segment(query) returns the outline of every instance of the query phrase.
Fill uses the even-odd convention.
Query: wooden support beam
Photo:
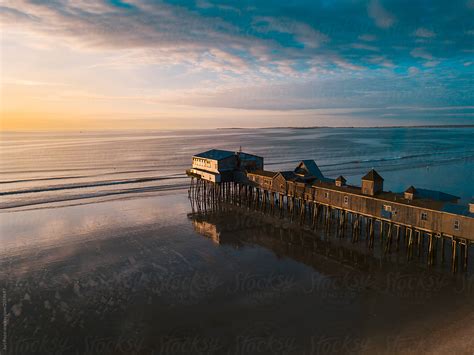
[[[278,202],[279,214],[279,218],[282,218],[283,216],[283,196],[282,194],[278,194]]]
[[[355,238],[355,231],[356,227],[355,224],[356,218],[352,218],[351,223],[351,241],[353,242]],[[355,216],[354,213],[353,216]]]
[[[331,207],[328,205],[326,205],[326,232],[329,232],[331,227],[331,213],[332,215]]]
[[[369,240],[370,230],[369,217],[366,216],[365,219],[365,230],[366,242],[367,244]]]
[[[344,232],[345,232],[344,228],[345,224],[346,212],[345,210],[340,210],[339,230],[340,238],[342,238],[344,237]]]
[[[360,215],[356,214],[355,213],[355,217],[353,223],[353,228],[352,241],[353,243],[357,241],[358,241],[359,237],[358,236],[359,231]]]
[[[370,230],[369,244],[369,248],[373,250],[374,244],[375,235],[374,226],[375,221],[372,217],[370,220],[370,227],[369,232]]]
[[[445,239],[443,234],[441,234],[441,263],[443,264],[445,260]]]
[[[431,266],[433,265],[433,237],[432,233],[429,233],[429,238],[428,255],[428,265]]]
[[[263,212],[266,212],[267,208],[268,192],[267,190],[263,190],[263,194],[262,195],[263,199],[262,204],[262,208]]]
[[[382,220],[380,220],[380,247],[383,248],[384,232],[384,221]]]
[[[422,256],[420,255],[421,239],[421,232],[419,230],[415,230],[416,240],[416,253],[418,256]]]
[[[290,220],[293,221],[294,211],[295,200],[294,196],[291,196],[289,203],[290,207],[289,211],[290,215]]]
[[[389,251],[390,252],[392,240],[392,223],[389,223],[389,226],[387,236],[387,240],[385,244],[384,254],[385,253],[386,255]]]
[[[468,269],[468,254],[470,243],[470,241],[466,239],[464,241],[465,245],[464,260],[464,268],[463,266],[464,271],[467,271]]]
[[[436,264],[438,253],[438,244],[439,234],[435,234],[434,236],[433,234],[433,265]]]
[[[362,232],[363,216],[361,215],[359,215],[357,226],[357,239],[356,241],[358,242],[360,238]]]
[[[413,253],[413,229],[411,228],[409,228],[408,232],[409,236],[407,249],[408,255],[409,260],[412,257]]]
[[[299,221],[300,225],[302,225],[304,224],[305,216],[306,204],[305,200],[301,199],[300,202],[300,216]]]
[[[312,218],[311,216],[312,221],[311,228],[314,229],[316,225],[317,211],[317,206],[315,202],[312,202],[313,207],[312,214]]]
[[[401,231],[401,227],[400,225],[396,225],[396,249],[397,253],[399,251],[400,237]]]
[[[418,256],[421,257],[423,256],[424,246],[424,233],[423,231],[419,231],[419,233],[418,238],[419,236],[418,243]]]
[[[453,273],[455,273],[457,270],[457,242],[455,238],[453,236],[451,242],[452,246],[452,250],[451,267]]]

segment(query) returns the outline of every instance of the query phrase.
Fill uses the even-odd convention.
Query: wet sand
[[[472,281],[472,271],[467,275],[452,275],[448,269],[439,266],[429,269],[424,262],[417,259],[407,262],[403,252],[385,258],[367,251],[364,244],[354,246],[349,240],[325,239],[322,235],[303,230],[291,224],[231,207],[208,213],[193,212],[185,191],[181,193],[103,202],[74,206],[1,213],[2,245],[0,249],[0,285],[6,294],[9,322],[7,326],[7,347],[10,354],[48,353],[125,354],[217,353],[234,354],[296,353],[359,353],[384,354],[407,353],[472,353],[474,287]]]

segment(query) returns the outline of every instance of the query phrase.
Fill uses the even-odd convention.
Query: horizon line
[[[100,129],[65,129],[47,129],[25,130],[0,130],[0,134],[5,133],[35,133],[58,132],[113,132],[136,131],[166,131],[189,130],[228,130],[275,129],[356,129],[385,129],[408,128],[474,128],[474,124],[440,124],[438,125],[401,125],[379,126],[327,126],[323,125],[319,126],[273,126],[251,127],[221,127],[199,128],[122,128]]]

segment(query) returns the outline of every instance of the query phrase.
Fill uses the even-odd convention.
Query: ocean
[[[411,185],[458,195],[464,204],[474,196],[474,128],[276,128],[179,131],[47,132],[2,132],[0,136],[0,283],[4,304],[2,316],[9,315],[1,344],[12,354],[46,353],[67,354],[193,353],[240,354],[269,353],[382,353],[466,351],[474,348],[471,335],[474,328],[472,268],[467,274],[453,276],[446,265],[429,266],[420,258],[408,261],[403,251],[385,256],[344,240],[328,240],[285,221],[276,222],[267,216],[250,214],[234,206],[202,215],[194,212],[187,195],[189,180],[185,174],[193,154],[213,148],[242,151],[264,156],[266,170],[291,170],[301,159],[314,159],[326,177],[345,176],[350,184],[360,184],[360,178],[373,167],[384,177],[385,190],[402,191]]]
[[[386,188],[396,191],[402,191],[411,185],[444,191],[460,196],[466,201],[474,195],[473,177],[474,157],[474,128],[429,128],[351,129],[319,128],[315,129],[238,129],[190,131],[138,132],[24,133],[2,133],[0,144],[1,153],[0,168],[0,209],[39,206],[43,207],[53,203],[63,205],[92,202],[100,198],[120,195],[125,196],[184,189],[188,183],[183,171],[190,166],[192,154],[214,148],[247,151],[264,157],[267,170],[292,170],[300,159],[314,159],[326,176],[335,177],[342,174],[352,183],[359,184],[361,176],[373,167],[385,177]]]

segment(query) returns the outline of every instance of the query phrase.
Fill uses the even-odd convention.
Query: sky
[[[175,0],[152,1],[142,0],[34,0],[0,0],[1,96],[1,130],[152,129],[293,126],[366,126],[474,124],[474,0],[338,0],[253,1]]]

